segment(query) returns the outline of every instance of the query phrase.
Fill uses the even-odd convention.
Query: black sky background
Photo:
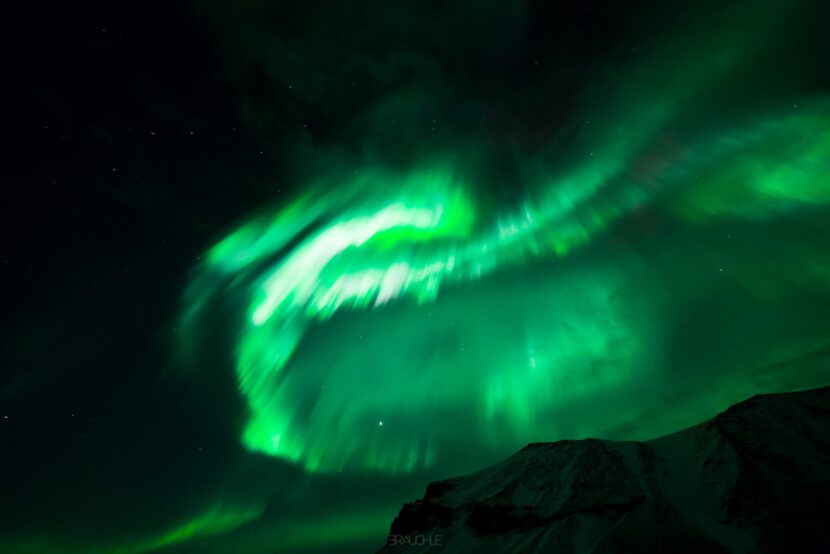
[[[184,508],[175,504],[192,494],[169,493],[174,482],[198,497],[199,482],[225,459],[223,447],[237,442],[221,432],[223,415],[196,407],[198,401],[182,387],[164,387],[158,383],[169,366],[167,337],[188,270],[199,253],[220,229],[273,193],[261,185],[279,167],[259,153],[264,149],[236,116],[234,95],[217,76],[215,52],[188,6],[176,3],[103,3],[36,5],[7,19],[8,136],[3,224],[4,339],[0,403],[3,407],[3,474],[3,521],[19,532],[48,518],[50,525],[80,535],[77,513],[93,513],[114,534],[120,525],[132,528],[129,514],[144,513],[148,526]],[[166,510],[158,510],[159,498],[167,498]],[[147,430],[167,428],[169,435]]]

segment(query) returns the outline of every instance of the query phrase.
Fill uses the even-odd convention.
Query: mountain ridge
[[[830,512],[830,386],[796,392],[756,395],[734,405],[706,421],[677,432],[646,441],[571,440],[529,444],[501,462],[474,473],[431,483],[422,499],[405,504],[391,526],[387,543],[379,552],[508,552],[556,552],[591,553],[614,552],[750,552],[815,551],[830,542],[830,529],[823,514]]]

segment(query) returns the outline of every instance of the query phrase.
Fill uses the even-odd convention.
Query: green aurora
[[[568,261],[573,254],[591,249],[623,220],[655,205],[702,228],[714,228],[725,220],[766,220],[814,212],[830,201],[830,103],[820,98],[796,98],[793,104],[733,122],[734,127],[694,133],[679,151],[659,156],[656,143],[681,110],[741,62],[768,27],[761,25],[711,41],[679,70],[683,82],[643,91],[627,80],[607,84],[611,103],[626,97],[626,106],[610,111],[620,116],[599,115],[606,106],[589,106],[575,120],[598,121],[584,140],[591,150],[572,154],[576,160],[556,170],[542,154],[520,160],[524,196],[511,207],[480,210],[482,186],[447,154],[407,170],[392,171],[377,165],[356,168],[352,174],[323,174],[299,199],[247,221],[208,251],[188,291],[183,328],[198,327],[213,296],[227,297],[240,308],[235,349],[237,383],[251,413],[240,438],[246,448],[301,464],[308,471],[369,470],[400,474],[434,466],[457,442],[459,430],[445,420],[464,421],[465,449],[507,452],[525,443],[557,437],[557,413],[569,404],[621,393],[667,371],[651,342],[659,335],[660,318],[647,298],[619,299],[619,293],[641,268],[633,255],[607,255],[589,264]],[[817,251],[800,270],[826,278],[828,268]],[[642,76],[661,67],[660,59],[647,59],[623,74]],[[529,272],[546,276],[516,285],[504,284]],[[475,165],[485,157],[468,146],[466,165]],[[635,407],[615,399],[621,413]],[[467,284],[481,281],[475,293],[466,292]],[[580,434],[595,429],[582,419]],[[649,402],[632,396],[640,410]],[[198,330],[186,341],[199,343]]]
[[[349,82],[336,68],[372,75],[378,89],[340,119],[325,141],[313,143],[303,130],[274,147],[291,161],[284,180],[301,183],[266,206],[243,215],[201,253],[188,275],[168,340],[171,362],[163,386],[192,388],[206,413],[223,413],[225,402],[239,402],[229,417],[236,451],[217,481],[183,504],[177,516],[107,536],[39,531],[5,535],[0,550],[13,553],[68,552],[203,552],[337,552],[379,548],[399,505],[416,497],[428,481],[482,468],[532,442],[574,438],[643,439],[678,430],[752,394],[830,384],[830,83],[826,82],[827,54],[813,49],[821,30],[811,2],[769,1],[677,8],[676,14],[656,5],[642,19],[620,18],[620,44],[600,50],[587,70],[549,64],[531,78],[495,85],[490,100],[468,98],[477,81],[458,68],[457,59],[498,59],[477,72],[498,83],[503,58],[530,49],[532,5],[464,3],[434,22],[415,5],[368,7],[348,16],[335,7],[300,36],[269,31],[266,21],[243,26],[271,8],[253,2],[247,15],[209,3],[199,3],[216,44],[227,53],[227,79],[241,83],[234,59],[261,64],[271,83],[303,95],[302,109],[325,111]],[[566,109],[546,125],[531,111],[559,93],[571,85]],[[358,44],[350,55],[323,45],[330,33]],[[245,99],[241,106],[254,125],[274,114]],[[367,17],[365,30],[345,23],[335,32],[323,21]],[[504,53],[480,52],[491,36],[499,36]],[[515,126],[482,121],[497,111]]]
[[[556,420],[553,411],[576,398],[600,394],[643,378],[643,371],[662,371],[652,349],[643,345],[659,331],[650,306],[628,306],[613,297],[631,274],[633,260],[614,260],[588,270],[560,262],[544,283],[525,284],[505,307],[487,287],[466,295],[462,285],[525,266],[537,267],[547,259],[565,259],[575,250],[586,248],[621,218],[676,193],[672,208],[703,225],[716,225],[720,216],[763,219],[816,208],[830,200],[830,189],[825,183],[830,157],[830,109],[821,102],[714,137],[703,138],[677,161],[648,176],[648,182],[627,174],[632,163],[618,165],[615,153],[629,148],[611,142],[612,162],[603,164],[603,150],[596,149],[597,167],[547,179],[532,188],[540,201],[527,200],[516,210],[482,222],[463,180],[452,168],[430,167],[399,175],[370,170],[340,182],[335,196],[315,190],[287,208],[250,220],[210,250],[188,296],[188,305],[202,307],[218,289],[246,307],[235,351],[238,385],[252,412],[241,438],[247,448],[301,463],[308,471],[358,469],[404,472],[431,465],[454,440],[452,432],[443,434],[437,421],[425,426],[422,413],[455,415],[476,424],[465,430],[465,439],[485,449],[504,445],[504,437],[513,437],[514,446],[546,437]],[[339,311],[375,310],[377,321],[394,322],[394,332],[371,321],[348,323],[364,331],[348,333],[341,322],[324,348],[305,355],[299,351],[310,325],[322,326]],[[187,313],[185,324],[202,316],[197,308]],[[803,270],[828,273],[820,264]],[[648,155],[638,151],[629,154],[633,159]],[[699,175],[712,175],[700,187]],[[444,343],[441,354],[431,345]]]

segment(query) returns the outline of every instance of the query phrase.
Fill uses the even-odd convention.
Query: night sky
[[[135,1],[19,6],[5,14],[3,75],[5,104],[2,221],[3,338],[0,386],[0,551],[7,553],[164,553],[367,552],[381,547],[397,510],[434,480],[481,469],[531,442],[574,438],[645,439],[687,427],[750,395],[830,384],[830,53],[826,35],[830,4],[797,0],[641,2],[401,2]]]

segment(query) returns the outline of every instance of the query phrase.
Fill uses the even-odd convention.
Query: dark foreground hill
[[[421,500],[405,504],[391,526],[389,540],[380,552],[432,552],[439,553],[526,552],[584,553],[627,552],[830,552],[830,386],[809,391],[757,396],[733,406],[705,423],[661,438],[643,442],[619,442],[594,439],[531,444],[504,461],[477,473],[430,484]]]

